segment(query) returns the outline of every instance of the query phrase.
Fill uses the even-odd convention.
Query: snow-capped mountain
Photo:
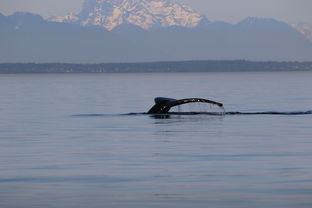
[[[304,23],[300,23],[298,24],[292,24],[291,26],[295,28],[296,29],[307,38],[312,42],[312,24]]]
[[[82,10],[79,14],[70,14],[63,17],[55,17],[50,19],[50,21],[73,23],[77,23],[85,26],[90,25],[95,25],[102,26],[110,31],[121,24],[131,24],[136,25],[144,29],[149,29],[157,27],[179,26],[192,28],[198,26],[203,21],[207,21],[206,18],[189,7],[172,1],[173,0],[85,0]]]
[[[284,61],[312,61],[312,42],[288,24],[271,19],[255,18],[247,18],[236,24],[232,24],[221,22],[214,22],[207,24],[200,24],[200,27],[193,28],[181,27],[168,27],[147,31],[136,25],[125,23],[108,32],[104,27],[85,27],[79,24],[74,17],[80,20],[81,16],[71,15],[67,16],[63,22],[77,22],[73,23],[64,23],[50,22],[35,14],[19,12],[8,16],[0,15],[0,62],[56,62],[79,63],[126,62],[136,62],[182,60],[230,60],[241,59],[263,61],[267,60]]]

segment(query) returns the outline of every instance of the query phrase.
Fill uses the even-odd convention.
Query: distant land
[[[161,72],[258,72],[281,71],[312,71],[312,62],[259,62],[239,60],[229,61],[187,61],[165,62],[128,63],[114,63],[92,64],[79,64],[57,63],[0,63],[0,74],[39,73],[138,73]]]

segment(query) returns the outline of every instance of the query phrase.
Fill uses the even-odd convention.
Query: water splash
[[[181,105],[176,106],[171,109],[169,113],[172,114],[202,114],[221,115],[225,115],[226,113],[225,109],[224,108],[214,104],[206,103],[201,103],[197,102],[199,103],[189,103]]]

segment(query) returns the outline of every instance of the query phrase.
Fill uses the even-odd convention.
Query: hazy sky
[[[177,0],[175,1],[185,3],[190,6],[191,6],[199,12],[207,16],[209,20],[213,21],[217,20],[221,20],[233,23],[237,22],[249,16],[273,18],[291,23],[305,22],[312,23],[312,0]],[[40,14],[45,17],[64,15],[70,12],[76,12],[80,11],[83,0],[0,0],[0,13],[7,15],[17,11],[26,11]]]

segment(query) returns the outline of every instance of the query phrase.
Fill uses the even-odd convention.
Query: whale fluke
[[[155,104],[148,112],[148,114],[165,114],[169,112],[171,108],[176,106],[185,104],[190,103],[207,103],[219,106],[219,107],[223,107],[223,104],[215,101],[199,98],[195,98],[177,99],[160,97],[156,97],[158,98],[155,98]]]

